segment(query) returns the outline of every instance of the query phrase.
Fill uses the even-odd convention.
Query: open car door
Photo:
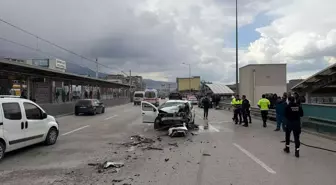
[[[154,105],[148,102],[142,101],[141,104],[142,119],[144,123],[154,123],[155,120],[158,115],[158,108]]]

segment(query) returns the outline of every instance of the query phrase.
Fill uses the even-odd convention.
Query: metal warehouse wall
[[[188,90],[190,89],[189,84],[189,78],[177,78],[177,81],[178,91],[183,91]],[[200,77],[192,77],[191,80],[191,89],[198,91],[200,90]]]
[[[258,101],[264,93],[275,93],[281,96],[287,90],[286,73],[286,64],[254,64],[252,65],[248,65],[243,67],[239,69],[239,87],[240,95],[246,95],[251,102],[251,106],[256,106]]]

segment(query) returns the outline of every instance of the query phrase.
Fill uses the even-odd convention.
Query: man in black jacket
[[[245,95],[243,95],[242,98],[242,109],[240,110],[242,110],[244,125],[242,126],[248,127],[248,119],[250,104],[248,100],[247,100]],[[250,121],[251,123],[251,120]]]
[[[209,98],[207,97],[209,96],[205,96],[203,100],[202,99],[202,103],[204,111],[204,119],[207,120],[208,118],[208,113],[210,105],[210,103],[211,103]]]
[[[298,157],[299,157],[300,142],[301,126],[301,122],[300,120],[303,115],[303,111],[301,106],[297,103],[295,102],[295,98],[293,97],[289,97],[288,99],[289,101],[289,103],[286,107],[285,112],[285,116],[287,121],[286,128],[286,138],[285,136],[286,142],[286,146],[284,149],[285,152],[288,153],[290,152],[289,146],[290,142],[290,135],[292,131],[293,131],[295,146],[295,156]]]

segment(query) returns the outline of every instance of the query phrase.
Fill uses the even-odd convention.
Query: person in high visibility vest
[[[258,102],[258,107],[260,108],[262,120],[263,120],[263,127],[267,127],[267,122],[266,124],[267,120],[268,112],[270,106],[270,102],[267,98],[266,100],[266,96],[263,94],[261,99]]]
[[[242,118],[241,113],[242,101],[239,96],[240,95],[235,95],[237,96],[233,99],[232,100],[231,104],[234,108],[234,118],[233,118],[235,122],[235,124],[238,124],[238,115],[239,117],[239,124],[242,124]]]

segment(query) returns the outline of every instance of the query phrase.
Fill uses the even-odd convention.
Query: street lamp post
[[[189,86],[190,96],[192,94],[191,90],[192,92],[191,85],[191,65],[186,63],[183,63],[181,64],[188,65],[189,69]]]
[[[236,0],[236,94],[239,94],[239,90],[238,79],[239,77],[238,74],[239,76],[238,71],[238,0]]]

